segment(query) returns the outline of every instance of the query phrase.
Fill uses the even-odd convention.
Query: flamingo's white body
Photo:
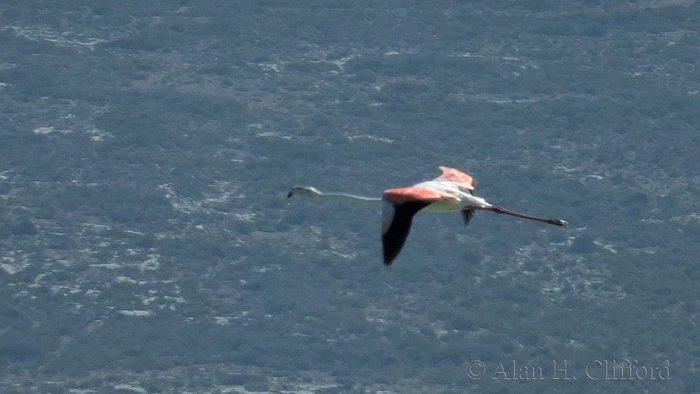
[[[560,226],[568,226],[567,222],[560,219],[544,219],[521,214],[490,204],[485,199],[471,195],[477,183],[472,177],[458,170],[452,168],[440,166],[441,175],[436,179],[422,182],[410,187],[385,190],[382,198],[371,198],[339,193],[322,193],[312,187],[296,187],[289,192],[288,197],[298,195],[315,200],[325,200],[348,201],[367,204],[373,206],[382,206],[382,224],[381,228],[384,260],[384,265],[390,265],[399,253],[410,231],[413,216],[422,209],[431,212],[462,212],[465,224],[468,224],[475,210],[488,210],[494,212],[547,223]]]

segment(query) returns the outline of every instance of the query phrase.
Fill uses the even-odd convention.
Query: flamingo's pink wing
[[[429,204],[437,201],[447,199],[454,201],[455,197],[430,188],[412,187],[406,187],[404,188],[399,188],[386,190],[383,195],[383,199],[395,205],[400,205],[409,202],[424,202]]]
[[[458,183],[463,190],[471,192],[476,188],[477,181],[469,175],[460,171],[456,169],[444,166],[440,166],[439,169],[441,172],[441,174],[436,180],[446,181],[451,182]]]
[[[425,207],[437,201],[452,200],[457,200],[454,196],[430,188],[416,187],[407,187],[403,188],[391,189],[384,192],[383,197],[385,203],[382,210],[382,224],[381,229],[384,260],[384,265],[390,265],[400,252],[410,231],[413,216],[419,211]]]

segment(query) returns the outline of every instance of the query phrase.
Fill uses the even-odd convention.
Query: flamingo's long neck
[[[342,193],[322,193],[318,192],[320,193],[315,193],[306,195],[302,195],[306,198],[313,200],[334,201],[338,201],[356,203],[369,206],[376,207],[382,207],[382,198],[377,198],[365,197]]]
[[[483,209],[487,210],[501,214],[505,214],[525,219],[537,221],[550,224],[561,226],[567,226],[569,223],[561,219],[547,219],[535,217],[514,212],[501,207],[495,206]]]

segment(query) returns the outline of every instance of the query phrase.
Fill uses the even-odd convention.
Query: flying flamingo
[[[477,183],[471,176],[450,167],[440,166],[441,175],[436,179],[419,183],[413,186],[386,190],[381,198],[371,198],[339,193],[323,193],[312,187],[295,187],[288,194],[287,198],[297,195],[313,200],[324,200],[347,201],[366,204],[372,206],[382,207],[381,226],[384,265],[389,266],[400,252],[410,231],[413,216],[422,209],[432,212],[461,212],[466,226],[469,222],[475,210],[483,210],[551,224],[559,226],[568,226],[567,222],[560,219],[545,219],[517,213],[489,203],[482,198],[473,196],[472,193]]]

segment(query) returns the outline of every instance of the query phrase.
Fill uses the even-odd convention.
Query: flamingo
[[[453,168],[440,166],[441,175],[433,180],[421,182],[409,187],[390,189],[384,192],[382,198],[364,197],[341,193],[323,193],[312,187],[294,187],[288,194],[288,198],[296,195],[313,200],[326,200],[354,202],[377,207],[382,207],[381,228],[384,266],[390,266],[401,250],[409,234],[413,218],[416,213],[423,209],[430,212],[462,212],[465,226],[469,224],[473,214],[477,210],[484,210],[559,226],[568,226],[567,221],[560,219],[546,219],[517,213],[498,206],[494,206],[483,199],[472,194],[477,184],[476,180],[469,175]]]

